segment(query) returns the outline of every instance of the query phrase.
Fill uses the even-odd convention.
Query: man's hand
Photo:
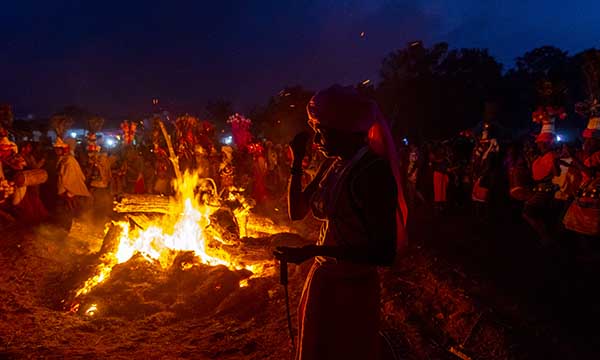
[[[318,255],[317,246],[313,245],[309,245],[301,247],[288,247],[284,246],[278,247],[276,249],[273,253],[276,258],[281,261],[284,261],[296,264],[300,264],[305,261],[313,257]]]

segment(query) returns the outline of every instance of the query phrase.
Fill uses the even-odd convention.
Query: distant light
[[[409,142],[407,138],[406,137],[402,139],[402,142],[405,144],[403,145],[408,145]]]
[[[109,147],[114,147],[116,144],[115,140],[111,139],[112,138],[107,138],[106,141],[106,145]]]
[[[557,142],[561,142],[563,139],[564,138],[560,135],[556,135],[556,140]]]
[[[76,138],[77,137],[77,133],[75,132],[71,132],[70,135],[72,138]]]
[[[366,33],[364,31],[360,33],[360,37],[365,37]]]
[[[370,83],[370,79],[367,79],[363,81],[362,84],[362,85],[366,85]]]
[[[221,142],[226,145],[231,145],[233,142],[233,138],[230,134],[230,136],[226,136],[222,138]]]

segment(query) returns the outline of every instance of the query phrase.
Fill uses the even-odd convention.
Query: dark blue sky
[[[286,85],[300,84],[315,90],[333,83],[355,83],[364,79],[376,79],[381,60],[388,53],[415,39],[423,39],[428,46],[437,41],[447,41],[451,47],[485,47],[507,67],[512,66],[514,58],[537,46],[551,44],[573,53],[586,48],[600,46],[600,0],[545,1],[511,0],[330,0],[278,1],[274,0],[208,1],[60,1],[31,1],[21,0],[3,4],[0,18],[0,103],[13,103],[17,114],[34,113],[42,117],[68,104],[76,104],[108,116],[120,116],[148,111],[152,97],[157,96],[173,110],[195,112],[211,99],[224,98],[232,101],[242,110],[256,103],[262,103]]]

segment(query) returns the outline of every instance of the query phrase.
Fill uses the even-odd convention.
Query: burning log
[[[108,226],[108,230],[104,238],[99,254],[115,253],[118,248],[119,244],[119,236],[121,233],[121,228],[112,221]]]
[[[115,253],[118,248],[120,239],[119,237],[123,230],[122,227],[117,225],[116,221],[120,220],[129,221],[131,228],[138,227],[144,229],[158,221],[154,217],[143,214],[128,214],[108,224],[108,229],[105,234],[103,240],[99,253],[101,255],[109,253]]]
[[[292,230],[287,226],[278,225],[272,220],[266,217],[258,216],[251,214],[246,218],[246,222],[245,226],[246,230],[246,236],[253,237],[261,237],[279,233],[288,233]]]
[[[207,229],[212,236],[218,241],[224,244],[230,245],[239,243],[240,235],[240,230],[233,212],[227,208],[221,208],[210,215],[211,222]]]
[[[174,198],[160,195],[146,194],[124,194],[119,197],[115,203],[114,211],[118,213],[152,213],[171,214],[176,213],[180,210],[180,206]]]

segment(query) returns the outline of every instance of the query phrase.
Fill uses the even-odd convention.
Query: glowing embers
[[[98,310],[98,309],[96,304],[91,304],[89,308],[86,310],[85,315],[90,316],[91,316],[95,315]]]

